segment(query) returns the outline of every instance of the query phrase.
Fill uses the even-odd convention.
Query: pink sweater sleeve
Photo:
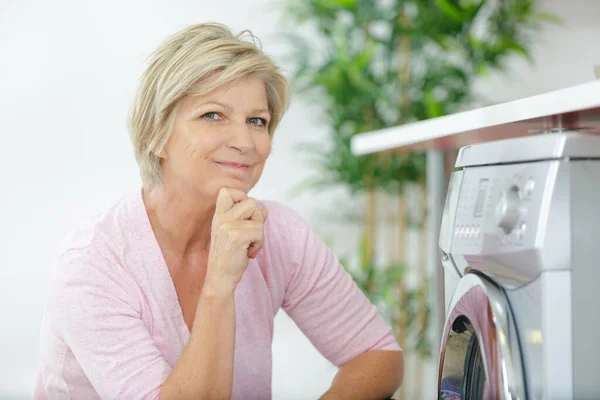
[[[155,345],[146,326],[140,317],[141,309],[140,301],[133,295],[131,288],[136,288],[136,282],[117,264],[107,260],[88,249],[71,250],[61,256],[50,290],[49,312],[54,323],[96,391],[102,399],[157,399],[161,386],[171,372],[171,368]]]
[[[275,246],[280,250],[277,259],[285,268],[286,287],[282,307],[320,352],[336,366],[340,366],[364,352],[371,350],[401,350],[390,329],[367,298],[354,282],[352,278],[341,265],[335,255],[302,218],[284,205],[268,202],[269,212],[274,214],[272,229],[269,246]]]

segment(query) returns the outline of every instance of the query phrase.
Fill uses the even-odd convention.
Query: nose
[[[252,133],[247,125],[245,121],[242,123],[235,123],[232,127],[228,144],[228,146],[240,152],[245,153],[254,149],[255,145],[253,138]]]

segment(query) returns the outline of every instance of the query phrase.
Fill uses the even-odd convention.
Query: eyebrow
[[[214,101],[209,101],[200,104],[193,108],[195,109],[195,110],[203,106],[208,105],[216,105],[221,107],[229,111],[231,111],[231,106],[227,104]],[[268,109],[256,108],[251,110],[251,114],[257,114],[266,113],[270,115],[270,113]]]
[[[196,109],[203,106],[208,105],[215,105],[219,106],[228,110],[231,110],[231,108],[229,105],[222,103],[214,101],[209,101],[196,105],[198,106],[194,107]]]
[[[265,109],[253,109],[252,108],[251,113],[254,114],[266,113],[270,115],[269,110]]]

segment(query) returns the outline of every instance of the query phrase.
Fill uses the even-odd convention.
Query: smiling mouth
[[[230,168],[238,170],[246,170],[251,166],[248,164],[239,163],[231,162],[215,162],[218,164],[227,168]]]

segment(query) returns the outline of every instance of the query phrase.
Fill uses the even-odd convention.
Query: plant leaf
[[[446,0],[435,0],[435,2],[443,13],[455,23],[461,23],[463,20],[462,16],[460,12],[450,1]]]

